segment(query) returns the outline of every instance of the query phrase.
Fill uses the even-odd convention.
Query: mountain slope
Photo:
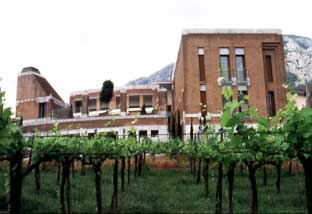
[[[312,54],[312,39],[305,37],[293,35],[283,35],[284,43],[285,59],[286,65],[287,79],[289,87],[293,89],[296,88],[303,88],[305,81],[305,73],[307,73],[307,78],[310,84],[312,84],[312,64],[311,60]],[[128,85],[136,85],[149,84],[153,81],[167,81],[171,80],[174,66],[174,63],[172,63],[158,71],[147,77],[142,77],[131,81],[126,84]]]
[[[169,64],[160,70],[155,72],[151,75],[148,77],[142,77],[128,82],[127,85],[140,85],[151,84],[152,81],[168,81],[172,80],[172,74],[174,66],[174,63],[171,63]]]

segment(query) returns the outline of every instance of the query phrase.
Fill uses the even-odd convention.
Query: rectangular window
[[[144,95],[143,98],[143,104],[145,104],[145,107],[152,107],[152,95]]]
[[[221,77],[223,77],[225,81],[230,81],[231,79],[230,65],[229,50],[228,48],[220,48],[220,73]]]
[[[108,110],[108,103],[102,102],[100,104],[100,109],[103,110]]]
[[[171,105],[167,105],[167,112],[171,112],[172,106]]]
[[[142,138],[147,138],[147,131],[145,130],[140,130],[139,133],[139,137],[141,138],[144,137]]]
[[[151,130],[151,137],[158,137],[159,133],[159,130]]]
[[[265,72],[267,77],[267,81],[272,82],[273,82],[273,78],[272,65],[272,60],[271,55],[265,55]]]
[[[132,108],[139,108],[140,106],[139,100],[139,96],[137,95],[133,95],[135,96],[129,96],[129,107]]]
[[[246,90],[242,91],[238,91],[238,101],[244,100],[245,96],[248,96],[248,91],[244,91]],[[245,103],[240,106],[239,108],[239,112],[246,111],[247,111],[249,106],[248,105],[248,100],[245,100]]]
[[[116,109],[120,109],[120,96],[116,96]]]
[[[198,53],[199,69],[200,77],[200,81],[205,81],[205,69],[204,56],[205,58],[204,53],[204,48],[198,48]]]
[[[201,109],[202,116],[205,116],[207,111],[206,100],[206,91],[200,91],[200,95]]]
[[[275,102],[274,92],[273,91],[269,91],[268,94],[268,98],[269,112],[269,116],[271,117],[276,115],[276,111]]]
[[[88,102],[88,111],[96,111],[96,99],[89,99]]]
[[[246,69],[245,62],[244,49],[242,48],[236,48],[235,51],[235,55],[236,69],[237,77],[237,81],[246,81]]]
[[[81,113],[82,111],[82,102],[80,99],[79,101],[75,101],[75,113]]]
[[[46,107],[46,103],[39,103],[39,118],[44,118],[45,117]]]

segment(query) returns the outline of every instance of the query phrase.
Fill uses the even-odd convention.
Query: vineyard
[[[73,170],[73,164],[81,163],[80,171],[81,175],[92,173],[95,196],[88,196],[95,199],[96,213],[111,212],[119,212],[119,193],[125,194],[133,188],[140,188],[132,178],[140,179],[148,176],[146,169],[146,156],[152,157],[159,154],[164,154],[177,161],[183,159],[187,160],[189,170],[196,184],[202,183],[204,197],[211,199],[213,194],[214,201],[209,200],[210,206],[215,208],[206,211],[218,213],[226,212],[233,213],[234,208],[235,192],[241,190],[233,184],[238,174],[237,170],[247,175],[250,190],[249,205],[251,213],[257,213],[259,209],[259,200],[257,178],[257,172],[263,170],[263,181],[268,182],[266,168],[276,169],[276,189],[277,193],[281,192],[282,164],[286,162],[291,163],[301,163],[304,173],[307,211],[312,214],[312,110],[308,108],[298,110],[295,106],[294,95],[288,94],[288,104],[272,118],[267,118],[259,116],[256,109],[250,108],[245,111],[239,111],[240,106],[246,101],[231,100],[232,91],[224,88],[223,93],[228,101],[224,107],[220,125],[216,126],[208,122],[205,126],[204,131],[200,136],[195,136],[191,127],[190,137],[186,140],[172,139],[165,142],[154,142],[136,137],[135,130],[130,131],[127,136],[121,136],[99,133],[90,138],[86,136],[61,136],[56,124],[55,128],[48,136],[42,137],[36,134],[31,138],[24,138],[18,120],[12,121],[10,109],[3,107],[4,95],[2,91],[0,98],[0,159],[5,163],[1,172],[4,177],[5,193],[0,194],[6,196],[8,211],[12,213],[21,213],[22,207],[22,192],[24,183],[34,170],[36,191],[39,198],[41,193],[41,169],[44,164],[53,163],[57,165],[55,179],[59,189],[58,198],[59,213],[73,213],[72,193],[78,191],[73,189],[74,180],[82,178],[72,175],[78,170]],[[103,192],[107,191],[102,177],[105,172],[102,164],[108,161],[113,161],[112,182],[113,189],[111,193],[109,210],[103,208]],[[212,172],[214,175],[215,181],[210,180]],[[226,177],[227,185],[225,189],[223,184]],[[227,202],[227,210],[224,209],[224,201]]]

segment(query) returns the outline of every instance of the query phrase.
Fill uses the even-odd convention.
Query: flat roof
[[[282,30],[280,29],[202,29],[198,28],[200,29],[184,29],[182,32],[183,35],[192,34],[282,34]]]

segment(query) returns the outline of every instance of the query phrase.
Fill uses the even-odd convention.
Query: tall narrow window
[[[229,52],[229,48],[220,48],[220,73],[221,77],[223,77],[225,81],[227,81],[231,80],[230,63]]]
[[[275,116],[276,114],[275,100],[274,93],[273,91],[269,91],[268,94],[268,98],[269,116]]]
[[[205,69],[204,54],[204,48],[198,48],[198,53],[199,69],[200,77],[200,81],[205,81]]]
[[[45,116],[46,107],[46,103],[39,103],[39,118],[44,118]]]
[[[267,78],[267,81],[272,82],[273,82],[273,78],[272,65],[272,60],[271,55],[265,55],[265,70]]]
[[[120,109],[120,96],[116,96],[116,109]]]
[[[143,98],[143,104],[145,104],[145,107],[152,107],[152,95],[144,95]]]
[[[82,112],[82,102],[80,99],[79,101],[75,101],[75,113],[78,113]]]
[[[246,71],[245,62],[244,49],[242,48],[236,48],[235,51],[235,55],[236,69],[237,77],[237,81],[246,81]]]
[[[135,96],[129,96],[129,107],[132,108],[139,108],[140,106],[139,100],[139,96],[137,95],[133,95]]]
[[[206,91],[200,91],[200,96],[201,106],[201,110],[202,116],[205,116],[207,112],[206,99]]]

